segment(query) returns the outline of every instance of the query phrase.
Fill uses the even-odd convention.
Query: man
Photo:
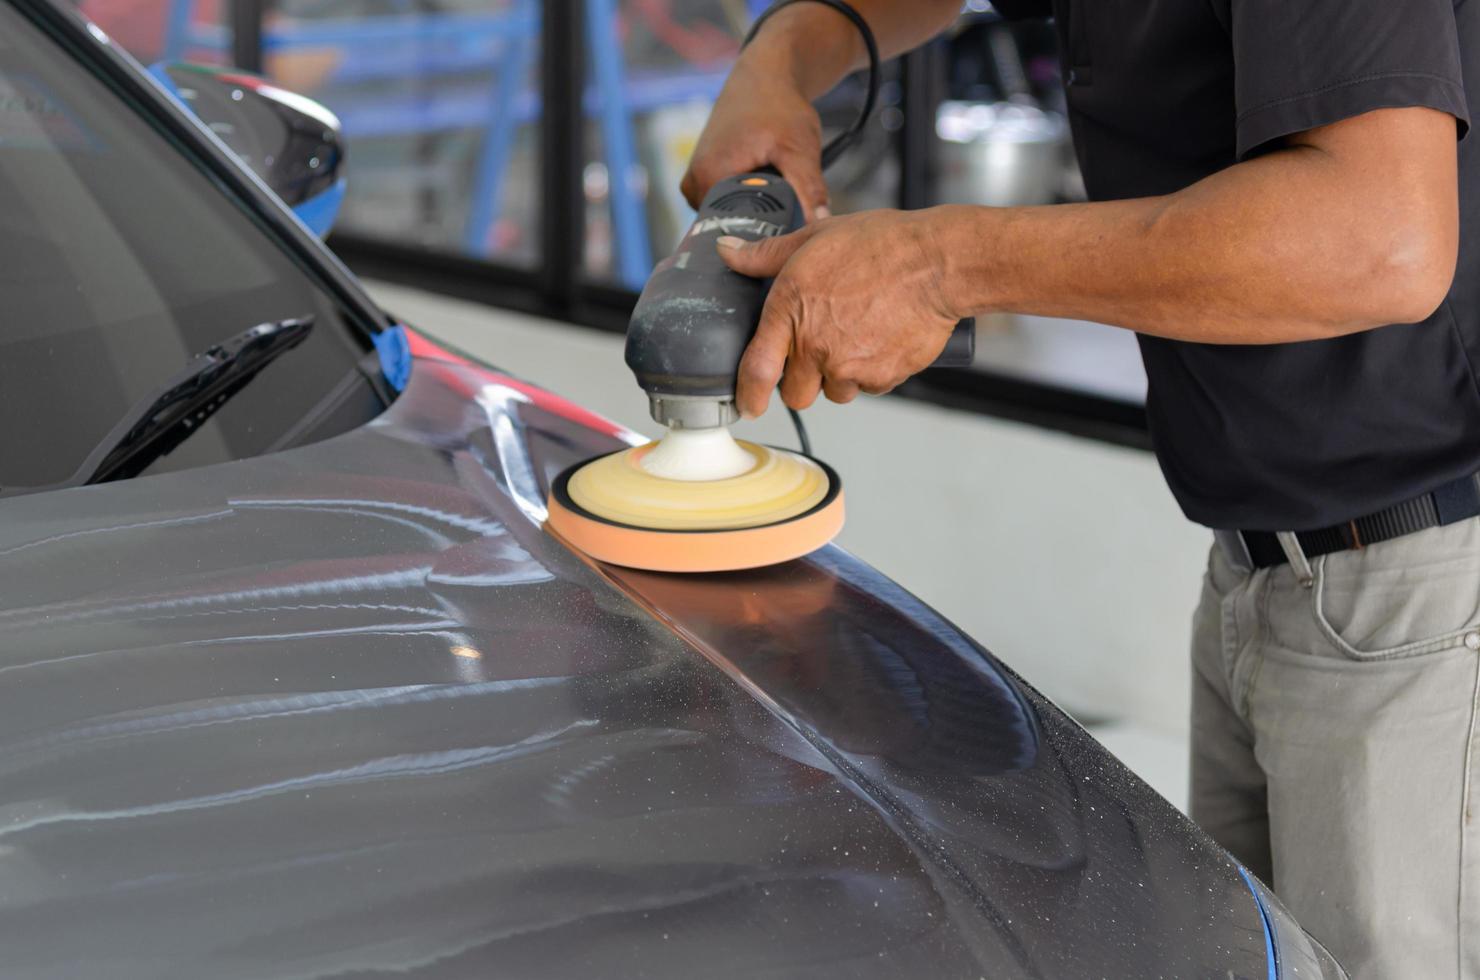
[[[1162,468],[1187,516],[1219,531],[1194,632],[1193,816],[1240,860],[1269,881],[1307,927],[1361,978],[1480,977],[1480,836],[1470,795],[1480,759],[1474,745],[1480,670],[1480,282],[1480,159],[1463,139],[1480,74],[1480,8],[1462,0],[1052,0],[999,0],[1004,13],[1056,16],[1077,151],[1094,204],[1026,208],[951,207],[830,217],[819,161],[819,120],[809,103],[865,61],[856,28],[829,6],[801,1],[775,13],[740,57],[701,138],[683,187],[693,203],[719,178],[772,163],[793,184],[812,220],[801,232],[753,244],[723,239],[724,260],[742,274],[776,277],[765,312],[741,367],[737,398],[744,415],[760,415],[776,385],[790,407],[885,392],[932,361],[958,317],[997,310],[1088,319],[1137,331],[1150,381],[1148,412]],[[853,0],[888,58],[927,40],[955,19],[960,0]]]

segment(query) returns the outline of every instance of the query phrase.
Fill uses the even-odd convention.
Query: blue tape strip
[[[1266,946],[1268,980],[1279,980],[1279,976],[1274,935],[1268,912],[1248,872],[1240,865],[1235,865],[1253,897],[1258,910],[1263,928]]]
[[[392,388],[398,392],[403,391],[409,381],[412,367],[412,358],[409,343],[403,326],[397,324],[383,330],[374,336],[373,340],[380,361],[383,374]]]
[[[194,109],[182,96],[174,80],[168,72],[168,62],[160,61],[149,66],[147,71],[182,108],[195,115]]]
[[[321,238],[326,237],[334,224],[346,192],[347,180],[341,177],[335,184],[309,199],[300,203],[292,209],[301,221],[315,234]]]

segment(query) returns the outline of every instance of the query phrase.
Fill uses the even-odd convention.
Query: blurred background
[[[81,0],[80,8],[144,63],[185,60],[248,67],[335,110],[348,138],[353,177],[333,243],[346,257],[398,278],[425,268],[469,279],[455,290],[503,305],[611,327],[656,260],[669,252],[692,213],[676,189],[687,159],[760,0]],[[1034,204],[1077,199],[1082,193],[1064,118],[1054,35],[1048,23],[1004,23],[984,0],[971,0],[947,37],[889,65],[867,138],[828,173],[835,210],[956,203]],[[1025,318],[983,323],[978,370],[999,384],[948,375],[927,380],[915,394],[1035,413],[1053,425],[1063,413],[1130,443],[1144,442],[1144,379],[1129,336]],[[863,100],[862,80],[845,82],[818,105],[827,128],[847,125]],[[1013,381],[1059,388],[1058,404]]]
[[[349,192],[330,243],[395,315],[642,431],[650,431],[643,397],[621,364],[621,329],[652,264],[671,250],[692,214],[678,192],[679,178],[748,26],[765,4],[755,0],[80,0],[79,7],[143,63],[181,60],[244,67],[325,104],[340,117],[348,143]],[[1180,516],[1147,449],[1144,374],[1130,333],[1082,322],[1006,316],[980,319],[974,368],[928,371],[888,398],[809,411],[815,443],[849,483],[850,518],[841,542],[942,610],[1075,714],[1174,802],[1185,803],[1187,631],[1209,539]],[[969,0],[953,27],[931,44],[887,65],[880,101],[862,141],[827,174],[835,211],[957,203],[1026,205],[1078,200],[1083,193],[1065,120],[1055,36],[1050,23],[1004,23],[985,0]],[[865,93],[855,77],[818,103],[826,129],[835,132],[853,120]],[[749,437],[790,444],[791,436],[773,411]]]

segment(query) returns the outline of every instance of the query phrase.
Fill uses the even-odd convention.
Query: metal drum
[[[936,118],[936,172],[933,188],[934,202],[1002,206],[1048,204],[1061,197],[1071,165],[1068,127],[1063,117],[1026,102],[942,102]]]

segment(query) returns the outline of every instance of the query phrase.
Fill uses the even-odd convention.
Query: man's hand
[[[821,125],[819,115],[789,76],[759,67],[753,61],[741,60],[732,71],[712,111],[679,187],[690,205],[697,209],[705,194],[716,182],[772,164],[796,192],[806,221],[828,217],[828,194],[821,170]]]
[[[820,391],[836,403],[850,402],[858,393],[883,394],[932,363],[944,347],[960,316],[947,305],[941,285],[943,262],[934,242],[930,213],[879,210],[820,221],[790,235],[750,242],[728,236],[718,240],[721,257],[733,270],[749,276],[775,278],[753,338],[738,369],[737,404],[744,417],[761,416],[779,380],[784,403],[797,410],[811,406]]]
[[[680,186],[689,204],[697,209],[704,195],[717,181],[768,165],[774,165],[798,195],[808,222],[827,216],[828,193],[821,174],[821,123],[810,101],[825,94],[850,71],[866,66],[866,51],[858,30],[844,15],[820,3],[795,3],[773,13],[738,59],[714,107]],[[852,5],[872,29],[884,61],[915,47],[950,25],[960,12],[960,0],[852,0]]]

